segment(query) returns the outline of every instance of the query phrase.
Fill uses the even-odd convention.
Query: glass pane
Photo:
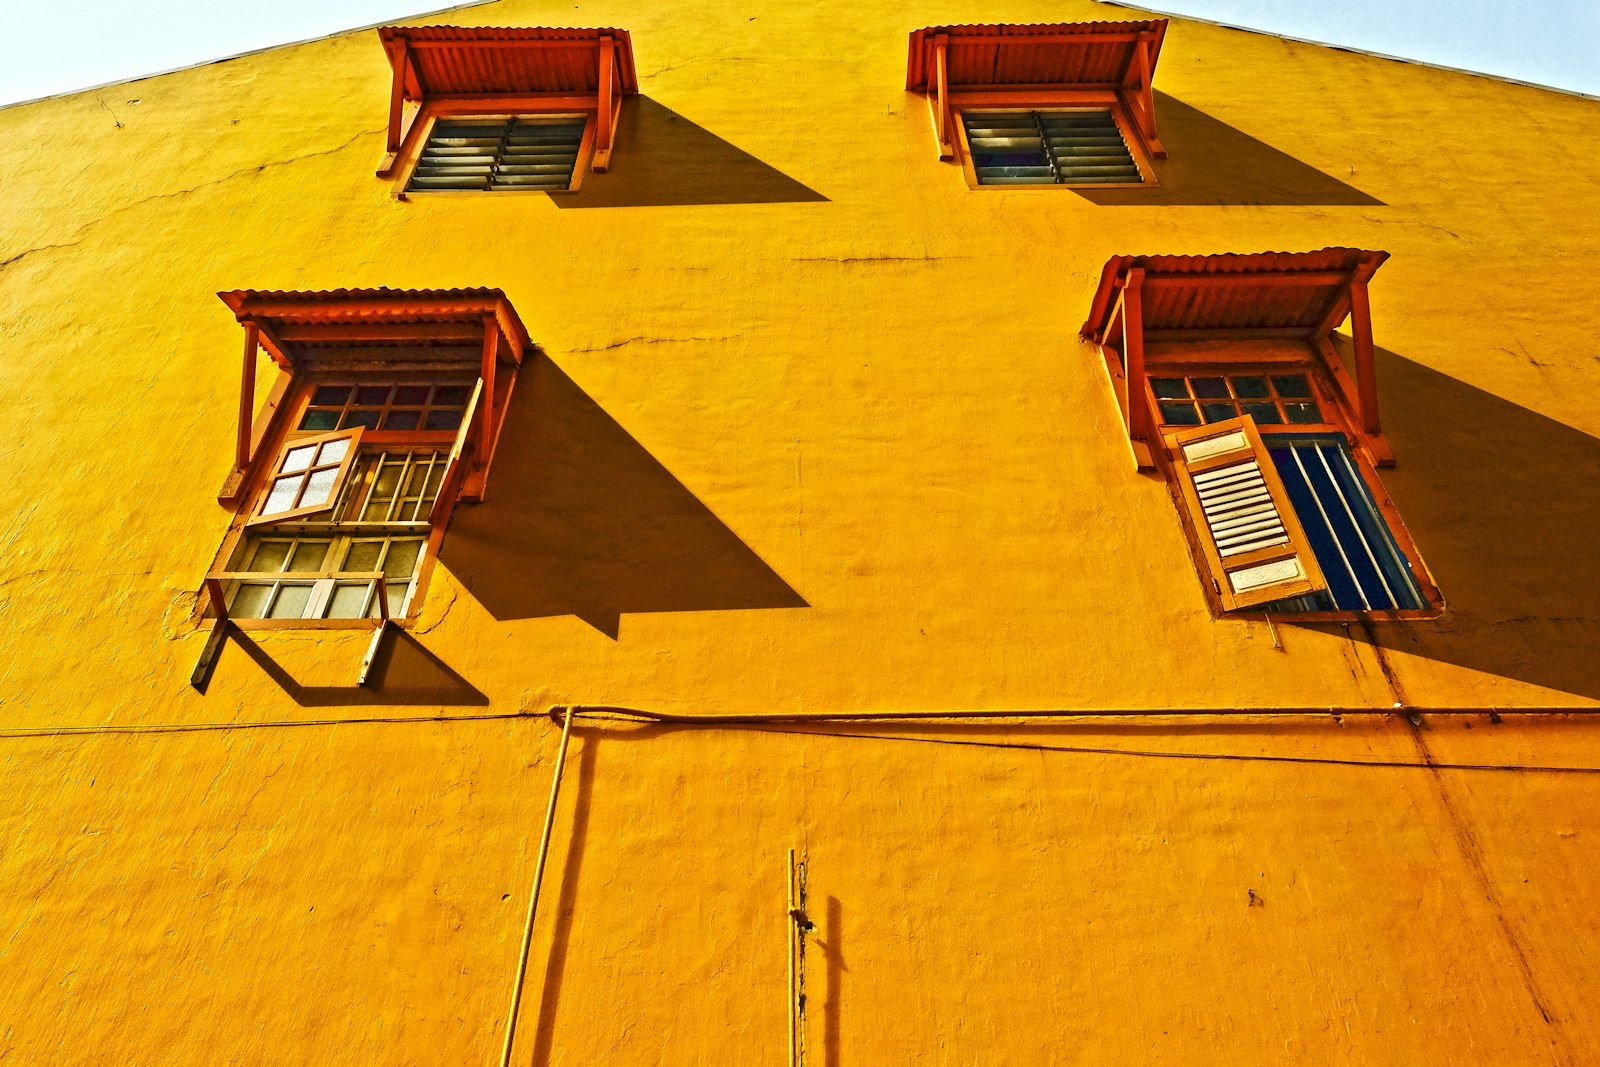
[[[293,542],[286,540],[263,540],[256,545],[255,552],[243,569],[253,571],[276,573],[282,571],[288,558]]]
[[[353,541],[346,556],[342,569],[348,572],[372,572],[379,570],[379,562],[383,552],[384,542],[380,540]]]
[[[361,411],[353,410],[347,412],[341,422],[339,428],[346,429],[359,425],[367,429],[377,429],[382,412],[374,410]]]
[[[429,473],[430,464],[424,458],[419,462],[414,463],[406,480],[404,495],[409,498],[416,498],[423,494]]]
[[[1276,405],[1270,402],[1264,403],[1245,403],[1241,405],[1244,414],[1252,416],[1256,423],[1262,425],[1275,425],[1283,423],[1283,418]]]
[[[1228,420],[1236,417],[1238,412],[1234,402],[1212,402],[1200,404],[1204,423],[1208,424]]]
[[[1289,398],[1308,398],[1312,395],[1307,378],[1303,373],[1294,375],[1272,375],[1273,386],[1280,397]]]
[[[425,428],[429,430],[454,430],[460,427],[463,414],[462,410],[452,409],[432,409],[428,414],[426,419]]]
[[[391,577],[409,577],[412,573],[423,544],[421,539],[409,539],[392,541],[383,568],[385,574]]]
[[[471,387],[464,385],[442,385],[435,388],[433,401],[435,405],[443,405],[464,406],[470,397]]]
[[[291,510],[295,505],[295,498],[303,479],[302,475],[291,475],[276,480],[262,509],[262,515],[272,515]]]
[[[369,583],[360,583],[348,584],[342,583],[337,585],[331,598],[327,612],[327,618],[362,618],[371,587]]]
[[[1262,376],[1235,376],[1230,378],[1235,395],[1241,398],[1264,398],[1269,396],[1266,379]]]
[[[417,429],[421,420],[421,412],[417,410],[409,410],[397,409],[389,412],[383,422],[382,429],[392,431],[408,431]]]
[[[404,464],[396,457],[385,456],[383,461],[376,474],[371,495],[375,499],[381,498],[386,501],[392,499],[396,494]]]
[[[1151,378],[1150,380],[1154,395],[1158,398],[1186,398],[1189,394],[1185,380],[1181,378]]]
[[[1200,377],[1190,379],[1194,395],[1201,398],[1226,398],[1230,396],[1226,381],[1220,377]]]
[[[1193,404],[1184,402],[1162,401],[1159,405],[1164,423],[1170,425],[1200,425],[1200,420]]]
[[[287,570],[295,572],[307,572],[321,570],[331,542],[320,540],[303,540],[296,546]]]
[[[356,391],[355,404],[363,406],[382,406],[387,402],[391,386],[385,385],[367,385],[357,387]]]
[[[411,405],[420,406],[427,403],[429,391],[429,386],[423,385],[403,385],[395,387],[392,403],[396,405]]]
[[[301,499],[300,507],[319,507],[329,502],[337,473],[336,469],[331,468],[314,471],[310,476]]]
[[[305,413],[298,428],[302,430],[330,431],[337,428],[340,414],[338,410],[323,410],[311,409]]]
[[[238,618],[261,618],[266,606],[272,590],[272,585],[241,584],[235,593],[229,608],[230,616]]]
[[[274,599],[267,617],[277,619],[287,618],[292,619],[302,618],[312,589],[310,585],[286,585],[279,586],[278,596]]]
[[[327,385],[316,388],[310,404],[320,407],[342,407],[346,403],[350,390],[349,385]]]
[[[310,445],[292,448],[285,457],[281,470],[286,473],[290,472],[303,471],[309,467],[317,450],[315,445]]]
[[[347,437],[323,443],[317,461],[319,465],[324,465],[341,462],[349,451],[350,441]]]
[[[400,614],[410,582],[388,583],[385,587],[388,600],[388,610],[391,617],[395,617]],[[377,606],[375,602],[369,616],[377,616]]]
[[[1299,424],[1314,424],[1322,421],[1318,407],[1315,403],[1303,402],[1284,402],[1283,407],[1290,423]]]

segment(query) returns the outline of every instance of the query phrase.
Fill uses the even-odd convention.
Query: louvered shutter
[[[1224,609],[1231,610],[1323,590],[1327,585],[1274,465],[1251,416],[1245,416],[1167,435],[1167,442],[1191,528],[1209,568]]]
[[[1143,178],[1113,114],[1108,109],[1072,111],[962,112],[975,174],[980,184],[1084,184],[1141,183]]]
[[[408,183],[408,190],[467,190],[490,191],[517,189],[564,190],[569,188],[583,138],[586,120],[580,116],[437,121],[432,127],[418,163]]]

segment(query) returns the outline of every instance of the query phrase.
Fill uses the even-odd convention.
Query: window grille
[[[407,186],[408,191],[447,190],[499,191],[520,189],[568,190],[583,139],[586,120],[581,116],[552,117],[438,121],[434,125]]]

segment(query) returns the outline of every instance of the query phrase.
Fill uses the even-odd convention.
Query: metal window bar
[[[1336,484],[1351,487],[1358,513],[1352,515],[1352,519],[1368,544],[1374,565],[1396,609],[1419,609],[1425,606],[1426,601],[1406,559],[1354,462],[1348,448],[1342,444],[1330,445],[1339,459],[1339,473],[1329,470]],[[1397,589],[1388,579],[1391,575],[1403,587]]]
[[[1390,605],[1398,605],[1399,601],[1384,575],[1384,568],[1380,565],[1366,534],[1352,509],[1343,488],[1327,460],[1325,447],[1313,446],[1325,472],[1333,486],[1339,502],[1348,518],[1362,549],[1371,565]]]

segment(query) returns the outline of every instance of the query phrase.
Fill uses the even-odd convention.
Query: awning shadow
[[[392,626],[378,649],[365,686],[353,684],[366,644],[352,645],[351,684],[347,686],[308,686],[300,684],[251,634],[229,626],[226,642],[237,645],[300,707],[391,706],[488,706],[488,697],[433,654],[407,632]]]
[[[1170,156],[1152,162],[1159,187],[1148,189],[1077,189],[1078,194],[1100,206],[1284,205],[1317,206],[1384,206],[1379,200],[1175,98],[1158,91],[1154,93],[1158,133]]]
[[[458,507],[442,546],[441,561],[494,617],[502,620],[574,615],[616,639],[622,613],[809,607],[805,600],[546,356],[539,356],[524,364],[496,450],[488,500],[482,505]]]
[[[562,209],[612,207],[673,206],[824,202],[827,198],[648,97],[634,96],[624,98],[610,169],[605,173],[585,173],[578,192],[551,194],[551,199]]]
[[[1443,593],[1448,611],[1434,622],[1377,623],[1372,630],[1380,646],[1588,698],[1600,697],[1600,439],[1386,350],[1376,350],[1386,432],[1398,464],[1381,477]],[[1350,634],[1366,640],[1358,627]]]

